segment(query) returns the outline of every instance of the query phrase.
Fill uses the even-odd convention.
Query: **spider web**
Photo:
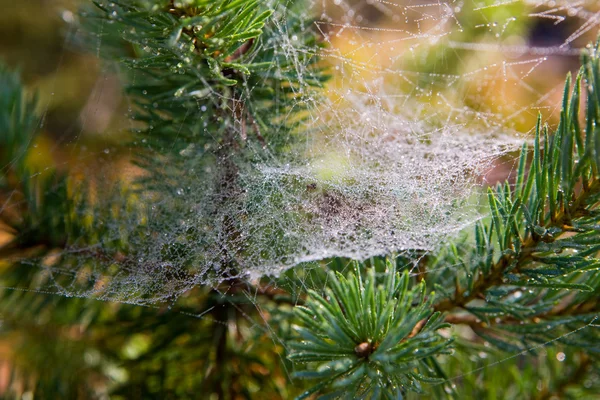
[[[46,262],[42,289],[67,295],[149,304],[178,297],[199,284],[214,284],[223,278],[275,276],[294,266],[339,257],[362,260],[375,256],[414,250],[431,251],[481,217],[478,194],[483,186],[503,180],[510,174],[515,151],[528,136],[540,111],[551,124],[556,116],[565,72],[578,67],[578,55],[594,36],[599,22],[597,3],[589,1],[567,2],[459,2],[319,1],[298,17],[308,20],[316,13],[322,15],[312,26],[329,46],[317,50],[334,77],[320,93],[308,89],[297,98],[309,107],[305,125],[298,134],[304,138],[283,155],[248,146],[251,160],[240,169],[234,188],[220,189],[213,184],[224,160],[211,164],[191,146],[181,151],[182,164],[172,196],[158,200],[150,193],[140,199],[149,221],[139,238],[139,213],[130,221],[98,220],[106,228],[105,243],[127,236],[132,254],[124,261],[89,264],[89,252],[102,252],[102,244],[82,247],[75,242],[64,254],[72,268],[57,270]],[[299,61],[301,53],[314,50],[297,46],[297,38],[285,36],[286,9],[273,26],[283,39],[276,45],[294,65],[299,80],[309,78],[309,69]],[[201,234],[191,239],[182,239],[191,227],[200,227]],[[111,73],[107,69],[99,82],[100,90]],[[102,32],[98,32],[97,54],[102,50]],[[65,11],[62,18],[71,23],[75,15]],[[175,246],[183,246],[188,252],[170,251]],[[93,109],[99,100],[90,99],[88,108]],[[197,118],[203,118],[204,109],[199,109]],[[99,154],[109,155],[110,147]]]

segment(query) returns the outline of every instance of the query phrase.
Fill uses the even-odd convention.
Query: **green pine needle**
[[[400,276],[389,262],[383,279],[378,280],[372,267],[363,277],[359,270],[359,265],[346,277],[339,273],[330,273],[327,286],[323,295],[311,290],[305,305],[296,307],[295,312],[299,322],[295,329],[299,339],[289,344],[292,351],[289,357],[294,362],[308,364],[309,369],[297,372],[296,377],[316,380],[317,384],[298,398],[303,399],[327,387],[336,390],[343,389],[345,393],[353,393],[362,398],[398,398],[407,391],[421,392],[421,382],[435,382],[438,374],[430,367],[429,358],[447,350],[451,342],[440,335],[437,330],[445,327],[441,313],[433,311],[432,304],[435,297],[433,293],[426,295],[424,281],[410,289],[410,279],[407,271]]]

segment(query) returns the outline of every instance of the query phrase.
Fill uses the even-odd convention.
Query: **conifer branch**
[[[599,74],[597,50],[593,50],[591,57],[584,57],[584,64],[574,86],[572,99],[569,95],[571,77],[567,78],[560,124],[554,134],[549,135],[548,130],[538,121],[530,172],[526,174],[525,167],[529,155],[525,144],[521,153],[517,182],[513,189],[506,184],[488,192],[491,216],[489,223],[478,224],[475,234],[476,239],[475,250],[458,256],[458,262],[472,265],[464,288],[458,282],[453,294],[435,304],[434,309],[442,312],[462,308],[483,317],[488,310],[502,310],[512,317],[522,313],[510,305],[499,305],[507,297],[528,287],[540,294],[541,298],[528,300],[530,305],[536,303],[539,307],[526,316],[541,318],[549,316],[568,315],[575,305],[545,303],[543,299],[553,290],[568,289],[591,293],[597,290],[593,278],[590,285],[574,277],[581,273],[593,276],[599,261],[595,256],[600,242],[594,226],[599,217],[597,204],[600,193],[600,182],[596,174],[598,170],[595,143],[599,142],[596,126],[600,124],[598,98],[594,90]],[[582,79],[586,81],[587,97],[586,130],[579,127],[579,106]],[[577,307],[594,311],[596,304],[593,296],[578,298]],[[473,307],[472,303],[493,298],[493,306]],[[489,296],[489,290],[499,291],[499,297]],[[542,132],[545,139],[542,143]]]
[[[329,387],[333,389],[329,396],[352,394],[358,397],[375,398],[401,398],[406,391],[422,392],[421,382],[437,382],[440,376],[430,362],[431,355],[443,353],[449,346],[452,340],[444,339],[437,331],[445,327],[441,313],[433,312],[430,308],[435,295],[425,295],[425,281],[410,290],[408,272],[400,275],[388,270],[383,281],[377,282],[373,268],[363,277],[358,263],[355,269],[347,278],[340,274],[330,274],[328,287],[323,295],[311,290],[304,306],[295,307],[296,315],[303,326],[295,326],[298,338],[290,343],[292,351],[288,358],[298,363],[308,364],[309,368],[295,373],[298,378],[316,380],[316,384],[297,398],[304,399]]]

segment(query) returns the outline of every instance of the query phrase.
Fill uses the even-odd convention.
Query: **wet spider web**
[[[290,268],[336,257],[362,260],[375,256],[415,250],[431,251],[482,217],[479,194],[485,185],[492,185],[510,175],[516,151],[529,135],[539,112],[552,125],[556,120],[565,72],[578,68],[578,55],[595,36],[599,20],[598,8],[594,1],[562,2],[525,1],[491,2],[463,1],[435,2],[345,1],[316,1],[311,8],[282,11],[270,29],[279,30],[281,42],[273,44],[295,65],[295,72],[301,81],[311,76],[308,67],[299,61],[302,53],[316,51],[333,75],[323,91],[308,89],[297,98],[308,107],[306,122],[297,134],[304,139],[283,154],[249,148],[250,158],[236,177],[235,189],[219,190],[212,183],[221,166],[198,156],[193,146],[180,152],[183,166],[169,195],[158,200],[151,193],[138,198],[143,210],[129,218],[122,209],[116,221],[96,216],[106,232],[102,243],[80,246],[76,239],[61,255],[68,266],[56,270],[48,259],[42,263],[45,277],[38,289],[66,295],[147,304],[173,300],[199,284],[215,284],[224,279],[275,276]],[[286,37],[285,24],[290,12],[303,19],[319,17],[309,29],[317,31],[327,46],[316,50],[299,46],[295,37]],[[126,236],[131,254],[109,263],[89,260],[89,255],[102,253],[104,244]],[[106,68],[97,85],[101,91],[114,74]],[[88,106],[96,116],[102,99],[91,97]],[[73,24],[76,15],[66,10],[62,19]],[[98,32],[97,54],[102,51],[102,32]],[[191,238],[184,238],[192,226],[198,233]],[[109,146],[98,155],[111,155]],[[75,24],[69,33],[78,35]],[[207,112],[199,108],[198,119]]]

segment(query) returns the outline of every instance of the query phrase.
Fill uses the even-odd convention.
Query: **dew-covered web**
[[[412,250],[432,251],[483,216],[480,201],[481,188],[510,176],[515,152],[529,136],[539,112],[549,124],[555,123],[566,71],[577,69],[580,51],[595,38],[600,22],[600,9],[596,1],[438,1],[318,0],[299,17],[308,20],[306,28],[315,30],[327,45],[317,50],[297,45],[297,37],[285,35],[287,12],[281,12],[270,29],[280,30],[284,39],[271,45],[295,63],[294,73],[301,81],[311,75],[302,55],[316,51],[333,76],[321,92],[301,85],[297,102],[305,109],[305,121],[295,134],[302,137],[282,154],[249,144],[246,164],[237,173],[234,187],[214,184],[224,160],[212,163],[192,145],[180,151],[182,168],[169,197],[145,191],[126,204],[106,205],[116,209],[108,219],[100,211],[92,219],[105,236],[95,245],[74,238],[62,252],[28,264],[43,271],[32,290],[63,295],[148,305],[173,301],[198,285],[219,283],[222,279],[273,277],[290,268],[336,257],[360,259]],[[139,172],[121,160],[112,162],[109,172],[96,173],[95,180],[115,180],[114,168],[127,171],[117,178],[132,183]],[[107,67],[98,82],[100,92],[114,84],[112,68]],[[108,113],[107,119],[119,113],[92,99],[90,109]],[[128,255],[110,248],[111,241],[127,238]],[[109,160],[109,145],[95,153],[86,153],[85,157]],[[102,51],[102,32],[97,32],[97,53]],[[68,260],[58,268],[54,262],[61,256]],[[64,14],[65,22],[73,24],[73,13]],[[239,129],[236,133],[244,138],[252,134]],[[204,108],[189,118],[202,118]],[[129,212],[141,203],[141,212]],[[78,138],[70,151],[77,152]],[[68,31],[77,37],[76,26]],[[137,122],[126,122],[134,130]],[[187,235],[192,227],[197,234]]]
[[[120,204],[114,220],[98,215],[94,223],[102,227],[105,236],[100,243],[80,246],[76,237],[65,251],[69,267],[54,268],[52,259],[41,262],[45,275],[37,289],[68,295],[146,304],[173,300],[198,284],[214,284],[223,278],[274,276],[294,266],[335,257],[359,259],[417,249],[429,252],[482,217],[479,196],[482,186],[496,183],[510,175],[515,150],[526,140],[540,112],[551,125],[555,120],[566,72],[578,68],[578,57],[585,45],[594,39],[600,19],[596,1],[559,2],[555,1],[318,1],[303,11],[281,11],[270,29],[280,30],[282,41],[270,44],[294,62],[294,78],[307,79],[311,74],[301,55],[316,51],[333,76],[321,92],[301,85],[297,102],[306,108],[305,121],[295,134],[303,138],[281,153],[247,146],[248,162],[237,172],[235,187],[214,184],[224,160],[211,164],[191,145],[179,152],[183,163],[170,197],[144,193],[136,200],[144,210],[129,214],[132,204]],[[285,35],[286,19],[299,17],[311,21],[306,29],[316,30],[327,46],[315,50],[298,45],[298,37]],[[105,244],[126,237],[130,254],[103,260]],[[111,90],[106,82],[112,79],[112,69],[106,67],[97,87]],[[107,110],[92,99],[90,109],[115,114],[115,109]],[[109,157],[109,146],[96,154],[86,154],[87,158]],[[129,166],[119,179],[136,180]],[[114,179],[114,172],[100,173],[96,180]],[[102,50],[102,32],[97,32],[97,54]],[[66,23],[73,23],[74,14],[63,12]],[[191,226],[201,233],[185,238]],[[251,134],[240,129],[236,133],[244,138]],[[202,118],[203,108],[189,118]],[[77,37],[76,25],[68,31]],[[136,129],[135,120],[128,127]]]

